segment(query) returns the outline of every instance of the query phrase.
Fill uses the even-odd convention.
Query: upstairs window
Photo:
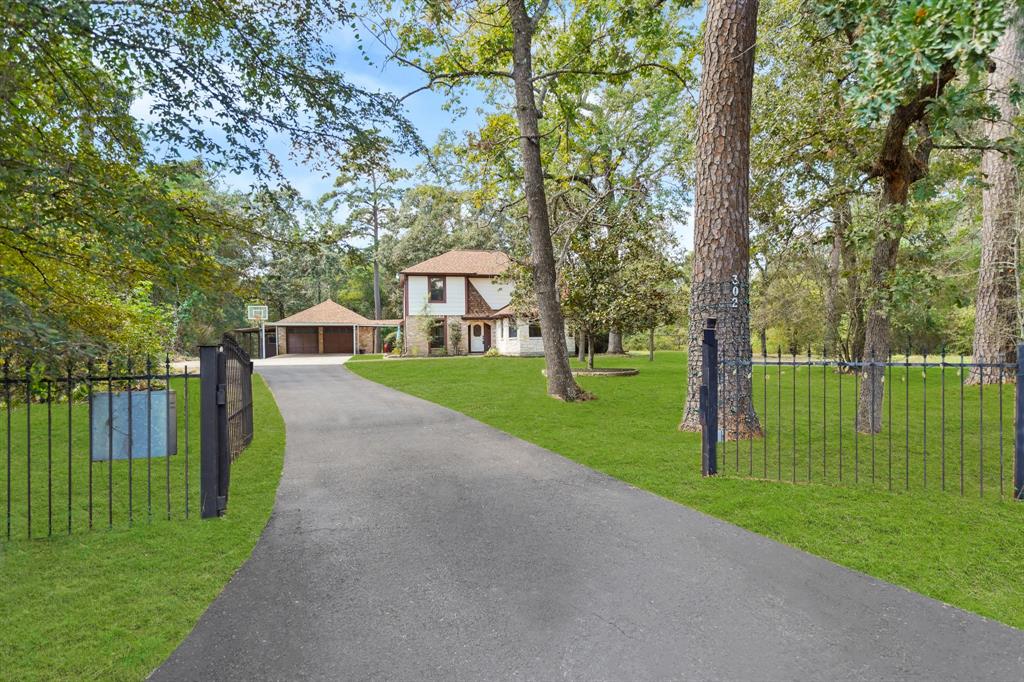
[[[432,303],[446,303],[446,281],[444,277],[428,277],[428,283],[429,301]]]
[[[540,323],[538,321],[534,321],[529,323],[529,338],[541,338],[542,335]]]

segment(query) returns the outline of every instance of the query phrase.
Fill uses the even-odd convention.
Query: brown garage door
[[[349,326],[344,327],[324,327],[324,353],[336,353],[349,354],[353,353],[353,328]]]
[[[316,327],[289,327],[286,333],[286,340],[287,350],[289,354],[318,354],[318,331]]]

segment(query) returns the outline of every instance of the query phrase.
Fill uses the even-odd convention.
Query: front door
[[[483,325],[480,322],[471,324],[470,329],[470,352],[477,353],[482,353],[485,349]]]

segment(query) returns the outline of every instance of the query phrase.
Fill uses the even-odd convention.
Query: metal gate
[[[253,436],[252,365],[249,357],[232,336],[224,334],[220,345],[200,346],[201,408],[201,513],[204,518],[222,515],[227,507],[231,463],[251,441]]]

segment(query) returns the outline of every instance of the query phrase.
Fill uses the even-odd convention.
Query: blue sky
[[[380,92],[403,96],[422,86],[425,80],[418,71],[394,62],[385,63],[385,52],[378,44],[363,43],[371,60],[367,64],[350,29],[341,26],[327,36],[327,42],[333,48],[336,60],[336,68],[343,72],[347,81],[370,92]],[[417,130],[425,145],[431,146],[445,129],[462,132],[475,128],[480,119],[475,110],[482,104],[482,95],[471,93],[466,97],[467,113],[459,118],[444,109],[444,96],[428,91],[421,91],[405,100],[405,114]],[[289,148],[286,136],[278,136],[270,141],[269,148],[282,162],[287,180],[308,199],[315,200],[330,189],[333,177],[324,177],[323,171],[291,161],[288,154]],[[253,177],[246,174],[221,176],[226,185],[243,191],[249,189]],[[411,170],[423,160],[415,156],[405,156],[398,159],[399,164]],[[413,178],[414,182],[423,178]]]
[[[400,97],[424,85],[423,75],[414,69],[393,62],[385,63],[385,51],[376,44],[365,44],[371,62],[366,62],[350,29],[341,26],[327,37],[329,45],[334,49],[337,68],[343,71],[348,81],[371,92],[385,92]],[[446,129],[460,133],[477,128],[481,119],[478,110],[484,102],[482,93],[468,92],[463,99],[466,112],[458,117],[444,109],[445,99],[443,95],[428,91],[420,91],[405,100],[405,114],[417,130],[424,143],[431,146]],[[332,177],[317,169],[292,161],[289,157],[289,146],[285,135],[270,140],[269,148],[281,161],[286,179],[307,199],[316,200],[331,188]],[[253,178],[248,174],[222,175],[221,181],[229,187],[244,191],[250,189]],[[688,221],[677,229],[682,245],[689,250],[692,246],[692,227]],[[398,159],[399,164],[411,170],[423,160],[412,155]],[[413,182],[424,180],[413,177]]]

